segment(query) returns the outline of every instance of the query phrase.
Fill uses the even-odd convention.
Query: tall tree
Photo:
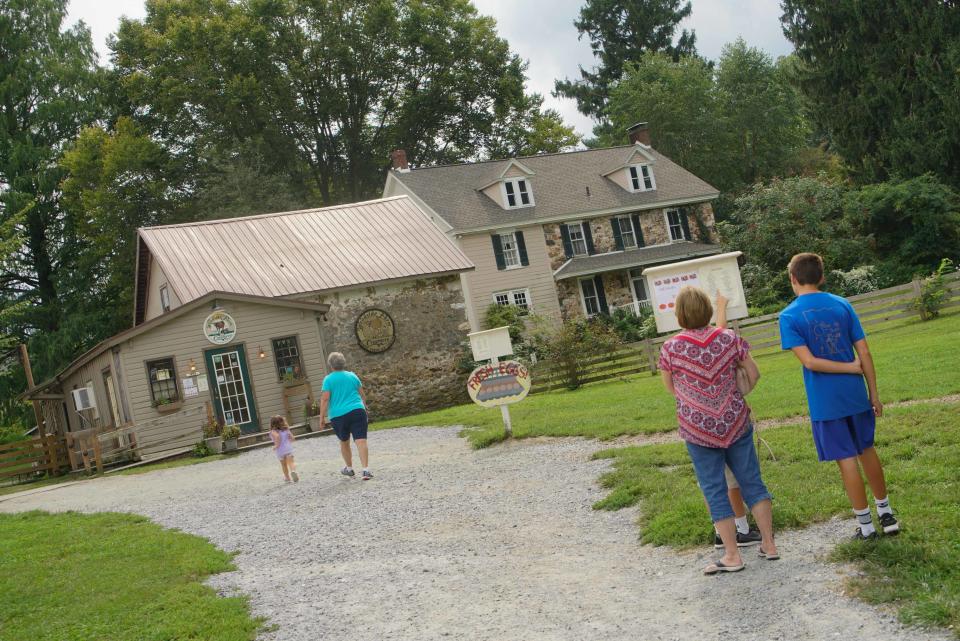
[[[555,95],[576,99],[579,112],[601,121],[606,119],[605,111],[610,90],[621,78],[626,64],[638,61],[643,54],[649,52],[663,52],[675,60],[684,55],[696,54],[694,31],[683,30],[674,44],[674,36],[680,22],[691,14],[691,2],[682,0],[587,0],[574,24],[580,35],[589,37],[592,51],[599,64],[591,70],[580,67],[581,78],[577,80],[555,80]]]
[[[57,274],[68,266],[73,248],[64,245],[66,220],[60,206],[58,186],[63,174],[56,161],[63,148],[98,112],[96,57],[88,30],[82,23],[65,30],[66,0],[5,0],[0,6],[0,104],[3,125],[0,129],[0,226],[14,221],[24,242],[2,258],[4,270],[0,277],[0,306],[6,311],[7,331],[22,339],[36,330],[57,331],[63,317],[57,285]],[[12,308],[22,312],[11,318]]]
[[[113,45],[115,63],[140,121],[156,136],[201,162],[208,154],[202,152],[224,140],[261,140],[273,173],[291,175],[302,193],[326,204],[378,195],[391,148],[404,147],[412,164],[483,158],[498,123],[522,106],[534,113],[539,106],[524,95],[524,64],[496,34],[494,20],[479,16],[469,0],[247,0],[235,3],[218,0],[152,0],[142,21],[124,20]]]
[[[838,152],[862,182],[877,182],[893,176],[911,177],[933,172],[955,186],[960,185],[960,62],[960,9],[955,1],[923,2],[909,0],[859,1],[783,0],[783,31],[793,43],[800,62],[800,87],[814,106],[814,113]]]
[[[508,113],[498,118],[491,136],[486,145],[486,155],[490,158],[501,158],[532,155],[540,153],[555,153],[568,150],[579,144],[582,138],[573,128],[565,124],[560,113],[552,109],[542,110],[543,97],[538,94],[532,94],[517,100]]]

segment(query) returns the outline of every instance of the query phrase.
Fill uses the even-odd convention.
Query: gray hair
[[[344,369],[346,365],[346,360],[343,354],[339,352],[331,352],[327,359],[327,363],[330,368],[335,371],[340,371]]]

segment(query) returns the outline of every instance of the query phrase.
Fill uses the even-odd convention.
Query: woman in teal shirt
[[[349,441],[352,434],[362,465],[362,480],[368,480],[372,478],[368,463],[367,433],[368,421],[365,398],[362,383],[355,373],[345,370],[346,360],[342,353],[332,351],[327,360],[331,372],[323,379],[321,397],[320,416],[328,417],[340,442],[341,453],[346,465],[340,473],[350,477],[356,476],[352,466],[352,452]]]

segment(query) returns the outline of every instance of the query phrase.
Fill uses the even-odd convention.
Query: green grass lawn
[[[856,561],[866,574],[854,584],[861,597],[871,602],[896,604],[905,622],[951,626],[960,633],[960,466],[960,432],[957,428],[960,403],[894,408],[878,422],[877,449],[884,464],[892,504],[904,529],[900,535],[869,544],[842,543],[834,553],[835,559]],[[613,449],[600,452],[596,458],[614,458],[614,470],[602,477],[601,483],[612,491],[594,506],[599,509],[617,509],[639,503],[641,540],[646,543],[686,547],[712,542],[709,518],[684,446],[680,442],[661,445]],[[852,515],[835,464],[818,462],[808,425],[776,428],[761,432],[778,458],[774,462],[764,450],[760,455],[764,480],[775,497],[774,518],[777,529],[799,527],[838,515],[851,516],[851,535],[853,527]]]
[[[659,377],[645,374],[630,378],[592,384],[575,391],[556,391],[532,396],[510,407],[515,437],[550,436],[582,436],[607,439],[622,435],[670,431],[676,428],[673,399],[664,390]],[[956,354],[960,352],[960,312],[927,322],[900,322],[870,332],[868,337],[877,367],[881,399],[885,402],[934,397],[960,392],[960,368],[956,367]],[[763,378],[749,398],[755,419],[779,418],[806,414],[807,408],[801,374],[801,367],[792,354],[775,351],[757,357]],[[482,409],[471,404],[373,424],[373,430],[413,425],[426,426],[464,425],[470,428],[464,433],[475,447],[483,447],[503,439],[503,429],[499,409]]]
[[[232,569],[230,555],[218,549],[202,538],[162,528],[143,517],[111,513],[88,515],[73,513],[50,514],[34,512],[0,516],[0,538],[3,542],[0,565],[0,641],[88,641],[96,638],[117,641],[146,641],[189,640],[248,641],[254,639],[262,622],[251,618],[245,597],[222,598],[202,583],[206,576]]]

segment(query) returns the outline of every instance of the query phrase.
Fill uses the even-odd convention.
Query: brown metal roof
[[[441,232],[412,200],[404,196],[332,207],[140,229],[139,234],[162,269],[178,298],[184,303],[212,291],[227,291],[258,296],[279,297],[346,288],[379,282],[467,271],[475,268],[469,259]]]

